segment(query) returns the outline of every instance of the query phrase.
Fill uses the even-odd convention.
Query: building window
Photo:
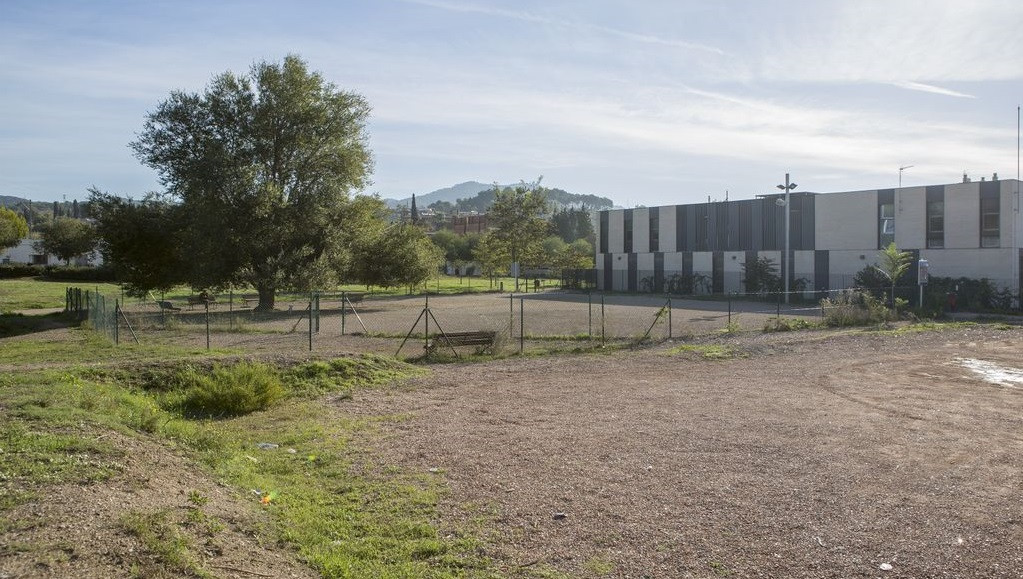
[[[895,241],[895,224],[894,203],[884,203],[879,205],[879,248],[885,248]]]
[[[633,210],[625,210],[624,215],[624,246],[623,253],[633,253]]]
[[[599,252],[603,254],[608,254],[609,224],[609,215],[608,211],[601,211],[599,221],[599,232],[600,236],[599,241]]]
[[[648,251],[653,252],[657,252],[660,250],[659,245],[659,211],[657,208],[649,209],[649,247]]]
[[[936,249],[944,248],[944,205],[943,201],[927,201],[927,248]]]
[[[987,248],[1000,246],[1000,199],[996,196],[980,198],[980,217],[981,239],[981,247]]]

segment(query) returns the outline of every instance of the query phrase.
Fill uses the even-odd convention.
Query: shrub
[[[0,279],[8,279],[39,276],[42,271],[41,267],[25,264],[19,264],[12,263],[0,265]]]
[[[220,417],[239,416],[268,408],[285,396],[286,392],[282,385],[278,372],[268,365],[255,363],[242,363],[225,367],[215,366],[207,375],[190,367],[178,372],[174,380],[184,388],[177,406],[182,413],[192,417]]]
[[[112,282],[116,281],[114,269],[104,266],[95,267],[89,266],[47,266],[42,273],[42,277],[47,280],[58,281]]]
[[[822,306],[824,310],[824,324],[833,327],[867,325],[884,323],[891,319],[892,313],[881,300],[866,292],[852,290],[841,292],[833,298],[822,300]]]

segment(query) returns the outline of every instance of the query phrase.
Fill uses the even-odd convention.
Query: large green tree
[[[131,146],[139,160],[156,170],[178,210],[180,248],[184,280],[196,287],[215,288],[239,284],[252,285],[259,293],[259,309],[273,309],[275,291],[332,283],[349,251],[353,230],[365,222],[351,193],[365,187],[372,164],[365,126],[370,108],[362,96],[338,89],[294,55],[279,63],[259,62],[245,76],[226,72],[214,78],[203,93],[174,92],[149,115],[142,131]]]
[[[41,229],[41,240],[36,243],[36,247],[43,253],[52,254],[65,261],[65,265],[69,265],[72,258],[92,252],[97,246],[96,228],[90,223],[70,217],[58,217]]]
[[[549,209],[545,193],[538,183],[502,190],[495,187],[494,194],[494,202],[488,213],[488,224],[493,228],[485,234],[477,248],[480,263],[491,264],[499,264],[539,265],[544,255],[543,243],[550,230],[550,223],[547,218]],[[518,278],[516,274],[516,291],[518,288]]]
[[[183,231],[181,227],[184,208],[157,195],[149,195],[141,201],[135,202],[92,189],[89,206],[95,221],[104,263],[113,268],[117,279],[123,283],[129,294],[141,296],[150,291],[166,291],[185,281],[189,265],[181,252]]]
[[[415,286],[428,280],[436,275],[444,259],[442,250],[434,244],[421,228],[413,224],[396,223],[361,240],[357,252],[352,273],[355,278],[368,285],[376,285],[386,287]]]
[[[4,207],[0,207],[0,249],[4,249],[18,245],[21,239],[25,238],[28,234],[29,229],[26,220],[18,213]]]

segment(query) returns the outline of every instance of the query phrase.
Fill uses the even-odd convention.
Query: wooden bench
[[[434,334],[431,338],[426,347],[427,353],[431,353],[438,348],[469,346],[476,346],[476,353],[482,353],[488,350],[492,351],[496,337],[496,331],[470,331],[468,332],[454,332],[439,334]]]
[[[199,294],[200,295],[192,295],[188,296],[187,300],[190,307],[197,305],[216,304],[216,297]]]
[[[157,302],[157,303],[161,310],[174,311],[180,311],[182,308],[174,306],[172,302],[164,300],[162,300]]]

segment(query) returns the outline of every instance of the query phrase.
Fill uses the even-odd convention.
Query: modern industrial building
[[[1020,219],[1020,180],[999,180],[997,175],[974,182],[964,175],[963,182],[956,184],[828,193],[791,192],[787,208],[784,193],[764,195],[753,199],[601,211],[598,216],[596,259],[598,289],[660,292],[672,290],[679,280],[698,280],[693,289],[698,293],[744,292],[743,263],[762,256],[775,263],[779,274],[790,263],[790,286],[810,293],[851,287],[854,274],[878,260],[878,251],[894,241],[899,249],[914,253],[914,266],[904,279],[916,284],[916,260],[927,259],[930,276],[984,278],[1018,296],[1021,284],[1023,223]],[[785,209],[789,211],[789,257],[785,264]]]

